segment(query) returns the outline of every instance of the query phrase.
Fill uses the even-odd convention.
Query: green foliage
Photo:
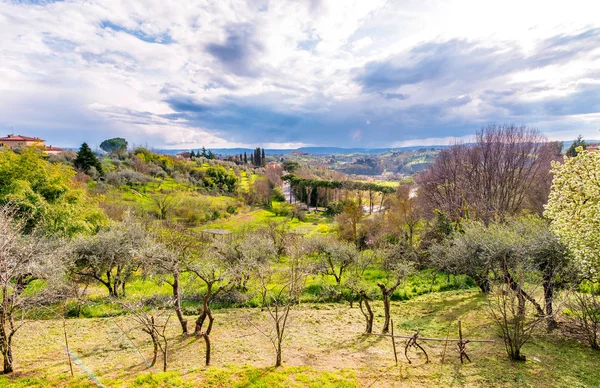
[[[128,143],[125,138],[116,137],[118,138],[114,138],[105,140],[101,143],[99,147],[106,152],[121,155],[125,153],[127,149]]]
[[[80,148],[74,161],[75,167],[85,172],[86,173],[90,173],[92,166],[99,174],[103,174],[102,166],[100,162],[96,156],[86,143],[83,143]]]
[[[283,169],[289,173],[293,173],[294,172],[300,168],[300,164],[299,163],[295,161],[288,160],[283,163]]]
[[[20,215],[27,218],[28,230],[41,223],[48,232],[69,236],[81,233],[94,233],[100,225],[105,224],[105,217],[98,207],[87,195],[85,189],[74,181],[75,171],[66,165],[47,162],[39,150],[32,148],[26,148],[19,154],[9,151],[0,152],[0,204],[11,203],[18,207]]]
[[[566,152],[566,156],[572,157],[576,157],[580,152],[587,149],[587,143],[583,139],[581,135],[579,135],[576,140],[572,143]],[[578,149],[579,147],[583,148],[579,151]]]

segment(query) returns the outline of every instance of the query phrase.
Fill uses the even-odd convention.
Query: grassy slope
[[[223,220],[218,220],[214,222],[203,225],[198,230],[207,229],[221,229],[235,231],[240,231],[246,228],[251,228],[255,229],[265,225],[269,222],[282,222],[286,221],[290,227],[291,231],[303,234],[310,234],[314,232],[326,233],[332,230],[333,226],[333,222],[331,219],[319,214],[312,213],[308,214],[304,222],[300,221],[296,218],[290,221],[289,217],[277,216],[272,212],[264,209],[258,209],[247,212],[238,214]]]
[[[121,333],[119,327],[125,331],[142,354],[149,357],[151,345],[139,331],[128,331],[130,323],[125,317],[106,319],[79,319],[67,321],[72,350],[80,357],[81,362],[107,386],[253,386],[257,387],[286,386],[370,386],[374,387],[405,386],[565,386],[573,387],[600,386],[599,362],[600,354],[577,343],[561,339],[559,334],[538,333],[523,351],[529,359],[524,363],[508,362],[501,343],[467,345],[473,363],[461,365],[453,345],[449,345],[444,365],[440,362],[444,343],[425,343],[431,362],[427,365],[417,353],[411,353],[412,366],[403,358],[403,345],[399,343],[400,365],[395,367],[389,338],[361,335],[363,323],[359,310],[342,304],[303,304],[293,312],[284,351],[284,368],[272,370],[274,354],[271,343],[255,329],[255,325],[268,329],[269,323],[266,313],[256,309],[223,309],[215,312],[215,326],[213,334],[213,368],[202,368],[204,346],[202,340],[181,337],[175,320],[170,327],[171,344],[170,367],[175,372],[150,374],[150,370],[135,349]],[[404,302],[393,302],[392,310],[396,333],[407,334],[419,329],[421,335],[443,337],[449,328],[452,337],[456,335],[456,321],[461,318],[465,335],[471,338],[498,338],[485,313],[485,300],[474,290],[427,294]],[[0,386],[92,386],[80,367],[75,366],[76,378],[69,378],[62,338],[60,321],[32,321],[16,337],[16,374],[9,377],[0,377]],[[375,331],[382,326],[382,305],[375,302],[376,320]]]

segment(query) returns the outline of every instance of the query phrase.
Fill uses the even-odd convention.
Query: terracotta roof
[[[0,141],[45,141],[37,137],[31,137],[19,135],[14,135],[10,134],[5,137],[1,138],[0,137]]]
[[[61,148],[50,146],[45,146],[43,149],[46,151],[63,151],[63,149]]]

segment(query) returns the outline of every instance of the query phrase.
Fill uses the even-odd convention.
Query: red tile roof
[[[44,149],[46,151],[63,151],[63,149],[61,148],[59,148],[51,146],[45,146]]]
[[[1,138],[0,137],[0,141],[45,141],[37,137],[31,137],[19,135],[14,135],[10,134],[5,137]]]

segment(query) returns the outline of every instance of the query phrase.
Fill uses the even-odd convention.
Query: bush
[[[344,204],[343,202],[337,202],[333,203],[329,203],[326,209],[326,214],[330,216],[335,216],[341,214],[343,210]]]
[[[292,206],[286,203],[278,202],[273,202],[271,207],[271,211],[277,216],[290,216],[292,213]]]
[[[236,208],[234,206],[230,205],[226,208],[227,213],[231,214],[235,214],[236,212]]]

